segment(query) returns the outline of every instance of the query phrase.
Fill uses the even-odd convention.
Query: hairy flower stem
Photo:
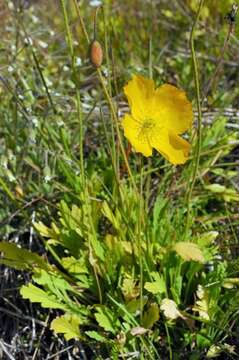
[[[95,241],[97,238],[95,231],[91,213],[90,209],[88,188],[85,179],[84,167],[83,144],[83,115],[79,89],[76,86],[76,95],[77,113],[80,125],[80,162],[81,178],[82,192],[84,197],[84,201],[87,205],[87,214],[90,220],[90,224],[93,234]],[[66,32],[67,41],[71,58],[71,63],[74,79],[76,79],[77,70],[75,63],[75,57],[73,43],[72,35],[70,29],[69,20],[65,3],[65,0],[61,0],[61,4]],[[96,283],[98,288],[99,298],[100,303],[102,303],[102,293],[99,280],[98,275],[96,268],[94,264],[94,258],[92,264],[93,270],[95,275]],[[92,251],[93,246],[90,240],[88,244],[89,248],[90,257],[93,258]]]
[[[141,156],[140,155],[139,162],[140,180],[139,201],[139,206],[138,211],[139,209],[138,216],[138,254],[139,258],[140,276],[140,320],[142,326],[143,314],[143,271],[142,250],[142,224],[143,206],[144,208],[143,199],[143,161]]]
[[[132,173],[124,147],[121,135],[118,121],[118,117],[116,113],[115,107],[111,97],[105,84],[105,82],[101,71],[100,68],[97,68],[97,73],[107,101],[114,121],[115,123],[116,133],[118,138],[120,150],[121,150],[127,170],[133,186],[134,190],[138,193],[137,187]],[[77,0],[74,0],[74,3],[77,14],[79,18],[81,28],[84,35],[88,44],[90,44],[90,38],[87,32],[84,22],[83,18],[82,18]]]
[[[84,170],[84,165],[83,144],[83,119],[82,106],[80,96],[80,92],[76,85],[76,99],[77,115],[79,120],[80,128],[79,136],[80,158],[80,168],[81,174],[82,186],[84,186],[85,179]],[[69,20],[65,3],[65,0],[61,0],[61,4],[66,32],[66,36],[70,54],[71,58],[71,65],[74,79],[76,79],[77,71],[75,61],[75,57],[72,37],[69,24]]]
[[[128,173],[132,182],[132,184],[136,192],[138,192],[134,179],[133,175],[131,171],[129,163],[127,157],[124,147],[122,139],[120,132],[119,126],[118,119],[115,108],[114,104],[106,87],[102,73],[99,68],[97,71],[100,81],[102,87],[106,98],[108,102],[115,124],[117,136],[118,138],[119,144],[124,160]]]
[[[74,5],[77,13],[77,15],[79,19],[81,28],[84,35],[88,44],[90,44],[90,39],[88,34],[82,17],[80,12],[79,7],[77,0],[72,0],[74,1]]]
[[[109,74],[108,79],[107,77],[108,83],[107,81],[108,90],[111,97],[112,95],[112,91],[111,80],[112,80],[110,71],[111,67],[109,52],[110,51],[109,46],[108,24],[108,19],[109,15],[106,10],[105,11],[106,4],[105,7],[102,7],[103,20],[104,28],[104,42],[105,54],[106,66],[108,70]],[[118,157],[119,158],[119,151],[118,141],[116,141],[114,122],[111,113],[111,138],[112,144],[111,148],[112,156],[112,162],[114,169],[116,180],[119,185],[119,183],[120,175]],[[115,75],[114,63],[112,60],[112,75],[114,79]],[[118,92],[116,86],[116,92]]]
[[[190,39],[190,46],[192,58],[193,66],[193,70],[194,80],[196,92],[196,99],[198,115],[197,124],[197,141],[194,166],[192,177],[187,195],[187,213],[185,229],[184,238],[186,238],[188,233],[190,220],[191,210],[191,198],[197,175],[199,166],[201,146],[202,120],[202,112],[201,107],[200,90],[199,77],[197,60],[195,51],[194,42],[194,35],[195,31],[203,4],[204,0],[200,0],[198,10],[191,30]]]

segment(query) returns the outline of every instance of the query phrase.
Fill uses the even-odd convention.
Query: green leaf
[[[146,282],[144,288],[149,292],[153,294],[157,294],[162,292],[162,289],[161,284],[155,281],[156,282]]]
[[[48,301],[54,302],[53,307],[67,309],[72,312],[73,312],[79,316],[81,315],[81,322],[84,324],[88,315],[88,311],[86,307],[76,302],[69,293],[76,295],[76,289],[72,287],[70,283],[69,283],[63,278],[61,273],[55,272],[51,272],[47,273],[47,272],[41,270],[34,273],[33,279],[38,285],[42,285],[47,296]],[[43,307],[52,307],[51,303],[46,305],[44,300]],[[35,289],[42,291],[40,287]],[[31,294],[31,301],[33,301]],[[33,298],[36,299],[36,297]]]
[[[154,205],[153,212],[153,221],[152,228],[153,236],[156,238],[160,232],[163,227],[164,227],[164,223],[167,217],[168,206],[169,200],[165,198],[162,197],[162,195],[159,195],[156,200]]]
[[[205,261],[202,252],[197,244],[188,242],[178,242],[173,246],[173,250],[175,250],[177,254],[181,256],[185,261],[190,261],[190,260],[202,263]]]
[[[56,292],[53,290],[57,289],[57,291],[61,291],[64,292],[68,290],[74,292],[74,291],[70,284],[64,279],[60,273],[54,272],[48,272],[44,270],[39,270],[34,273],[33,279],[38,285],[42,285],[48,289],[50,289],[52,293]]]
[[[225,278],[222,284],[223,287],[229,289],[231,289],[237,286],[239,286],[239,278]]]
[[[209,335],[207,333],[207,329],[203,329],[200,331],[201,332],[196,334],[196,339],[197,347],[203,349],[207,348],[207,347],[211,346],[212,341],[209,339]]]
[[[225,136],[225,127],[227,122],[227,118],[221,116],[213,123],[211,127],[207,127],[205,130],[202,143],[202,147],[205,148],[215,146],[219,140],[223,139]]]
[[[147,312],[144,313],[142,321],[142,326],[147,329],[152,328],[156,321],[157,322],[159,318],[159,308],[157,304],[156,303],[152,303],[147,311]]]
[[[120,230],[120,225],[113,213],[108,204],[106,201],[104,201],[102,207],[102,211],[103,215],[107,218],[114,227],[116,230]]]
[[[126,308],[128,312],[135,314],[136,313],[140,310],[141,306],[141,299],[137,298],[139,299],[134,299],[130,301],[126,304]],[[142,300],[143,300],[142,303],[143,307],[145,306],[148,300],[148,297],[146,296],[144,296]]]
[[[218,184],[214,183],[216,184],[212,184],[205,186],[205,189],[211,191],[211,192],[219,195],[227,202],[239,201],[239,193],[233,188],[227,188],[223,185]]]
[[[37,222],[39,223],[34,223],[34,226],[37,231],[38,231],[41,236],[48,238],[57,239],[60,232],[57,226],[53,223],[51,224],[51,228],[50,228],[46,226],[41,222]]]
[[[63,333],[65,338],[67,341],[71,339],[79,339],[80,335],[79,324],[80,326],[80,319],[75,315],[71,315],[65,314],[64,316],[58,317],[51,322],[51,326],[50,328],[55,331],[56,334]]]
[[[223,194],[223,199],[227,202],[232,202],[234,201],[239,202],[239,194],[235,189],[229,188],[230,189],[226,189],[226,190]]]
[[[154,272],[150,274],[154,279],[156,281],[150,282],[146,282],[144,286],[145,289],[153,294],[161,294],[166,292],[166,287],[165,283],[164,278],[157,273],[155,272]]]
[[[129,301],[138,297],[140,293],[138,284],[137,286],[136,283],[136,281],[131,277],[125,277],[123,280],[122,286],[121,289],[125,299],[127,300],[125,301]]]
[[[100,342],[106,342],[109,340],[103,336],[99,334],[95,331],[85,331],[84,334],[85,334],[90,337],[90,338]]]
[[[25,249],[19,248],[16,244],[5,242],[0,242],[0,252],[4,252],[4,256],[3,259],[0,259],[0,263],[3,263],[7,265],[16,269],[27,270],[37,267],[47,270],[48,270],[50,266],[48,265],[46,261],[45,261],[37,254],[29,251]]]
[[[62,304],[58,302],[55,296],[49,294],[43,290],[38,287],[37,287],[30,283],[26,287],[25,285],[21,287],[20,292],[20,293],[24,299],[29,299],[31,302],[36,303],[41,303],[41,306],[45,308],[60,309],[64,310],[66,309],[65,305]]]
[[[197,239],[197,240],[201,247],[202,246],[208,246],[212,244],[214,244],[213,243],[219,234],[219,232],[215,231],[210,231],[200,234],[200,235]]]
[[[105,307],[97,307],[97,311],[98,311],[95,315],[95,317],[99,325],[105,330],[115,334],[116,330],[116,328],[114,325],[114,317],[111,311]]]
[[[104,253],[104,249],[100,242],[98,241],[94,235],[89,234],[89,241],[90,241],[95,254],[96,254],[96,255],[100,260],[104,261],[105,257]]]
[[[68,206],[64,201],[61,201],[60,206],[61,218],[60,220],[62,224],[65,229],[72,230],[82,237],[83,235],[83,225],[82,221],[83,217],[82,209],[73,204],[71,210]]]
[[[88,274],[89,272],[89,270],[88,270],[85,257],[81,256],[81,258],[79,259],[77,259],[72,256],[73,257],[65,257],[61,259],[62,261],[62,266],[71,274],[76,276],[80,274]]]
[[[225,186],[218,184],[212,184],[205,186],[205,189],[211,191],[213,193],[221,194],[225,192],[226,188]]]

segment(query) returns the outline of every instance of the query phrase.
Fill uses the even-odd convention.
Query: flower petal
[[[189,129],[192,125],[193,116],[192,105],[186,96],[185,92],[169,84],[165,84],[158,88],[155,92],[155,100],[154,104],[155,108],[155,113],[157,113],[164,125],[167,129],[172,131],[177,134],[180,134]]]
[[[125,137],[129,140],[136,152],[140,152],[141,153],[145,156],[147,157],[152,155],[152,149],[146,136],[141,130],[141,124],[134,119],[133,117],[128,114],[126,114],[123,119],[122,121],[122,125],[124,130]]]
[[[188,154],[191,146],[188,142],[174,133],[170,132],[166,129],[160,129],[151,135],[150,141],[150,145],[158,151],[170,162],[175,165],[182,164],[186,162],[188,158]]]
[[[155,89],[153,80],[145,78],[139,75],[133,75],[132,79],[128,83],[124,88],[124,92],[127,97],[132,113],[135,118],[142,119],[148,117],[148,113],[151,109],[151,101],[152,101]]]

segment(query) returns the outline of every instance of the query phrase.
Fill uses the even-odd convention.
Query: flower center
[[[155,126],[155,124],[153,120],[149,118],[144,120],[140,127],[140,129],[138,133],[138,137],[139,141],[144,142],[149,144],[150,139],[152,136],[152,131]]]
[[[152,130],[153,129],[155,125],[152,119],[147,119],[143,122],[142,127],[142,131]]]

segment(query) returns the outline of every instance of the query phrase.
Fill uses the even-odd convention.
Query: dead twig
[[[15,360],[15,359],[11,353],[10,354],[4,343],[0,338],[0,346],[3,352],[7,357],[7,358],[11,360]]]
[[[11,316],[16,317],[22,320],[27,320],[32,322],[33,318],[30,316],[25,315],[19,312],[19,313],[14,312],[6,309],[2,307],[0,307],[0,312],[5,313]],[[45,327],[48,325],[44,322],[36,319],[34,319],[35,323],[36,323],[41,326]]]

